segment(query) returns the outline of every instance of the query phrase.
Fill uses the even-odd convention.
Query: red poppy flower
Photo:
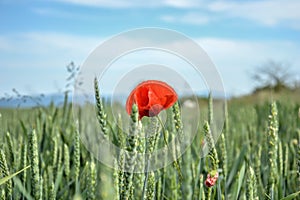
[[[149,80],[143,82],[136,86],[136,87],[130,94],[127,100],[126,105],[126,110],[129,115],[131,112],[132,106],[134,103],[137,104],[139,112],[139,119],[145,116],[152,117],[158,115],[162,110],[167,109],[173,105],[177,100],[177,95],[173,88],[166,83],[161,81],[153,80]]]
[[[210,174],[208,174],[206,180],[205,179],[205,184],[207,187],[211,187],[214,186],[217,181],[218,177],[218,172],[213,172]],[[212,173],[212,177],[211,176]]]

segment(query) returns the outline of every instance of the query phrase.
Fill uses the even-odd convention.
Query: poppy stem
[[[169,148],[168,142],[167,142],[165,134],[166,132],[164,125],[162,122],[161,118],[158,116],[155,117],[158,119],[158,120],[162,128],[164,141],[168,148]]]
[[[178,173],[180,181],[181,180],[183,179],[183,178],[180,166],[178,160],[177,161],[175,154],[174,157],[174,165]],[[170,148],[166,139],[165,132],[166,134],[166,131],[163,124],[161,118],[160,120],[159,116],[156,116],[159,122],[162,127],[164,141],[168,149],[170,149]],[[175,146],[174,148],[176,148]]]

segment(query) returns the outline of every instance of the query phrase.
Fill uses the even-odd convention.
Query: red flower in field
[[[166,83],[161,81],[153,80],[149,80],[143,82],[136,86],[136,87],[130,94],[127,100],[126,105],[126,110],[129,115],[131,112],[132,106],[134,103],[137,104],[139,112],[139,119],[145,116],[152,117],[158,115],[161,111],[170,107],[177,101],[177,95],[173,88]]]
[[[218,177],[218,172],[213,172],[210,174],[208,174],[206,180],[205,179],[205,184],[207,187],[211,187],[214,186],[217,181]],[[212,173],[212,177],[211,176]]]

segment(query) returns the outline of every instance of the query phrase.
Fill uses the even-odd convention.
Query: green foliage
[[[42,107],[27,109],[1,109],[0,130],[0,184],[0,198],[5,199],[135,199],[248,199],[261,199],[268,197],[276,200],[299,199],[300,155],[299,137],[300,121],[298,116],[299,108],[299,102],[287,101],[279,101],[270,107],[269,103],[261,103],[254,106],[250,104],[239,104],[236,99],[228,102],[228,109],[225,113],[225,129],[216,144],[212,135],[211,124],[205,121],[213,122],[212,103],[209,116],[208,102],[201,116],[196,136],[193,142],[175,162],[157,171],[138,174],[132,172],[139,167],[135,164],[137,160],[136,153],[154,152],[159,148],[168,145],[174,157],[180,152],[171,146],[176,144],[173,140],[177,137],[181,142],[190,135],[190,127],[185,121],[186,116],[181,115],[178,102],[171,109],[167,110],[165,127],[155,117],[147,121],[139,120],[137,108],[133,107],[129,123],[119,115],[116,126],[110,115],[106,114],[110,108],[102,101],[98,90],[96,95],[97,113],[91,113],[90,116],[95,116],[95,127],[100,125],[101,129],[113,143],[125,151],[119,154],[115,164],[115,169],[111,169],[91,158],[94,156],[81,144],[79,132],[75,129],[76,125],[72,118],[72,105],[66,101],[62,107],[51,105],[47,107]],[[204,183],[207,175],[215,170],[220,174],[217,183],[209,189]],[[152,124],[156,132],[147,138],[139,137],[147,132],[145,122]],[[201,158],[203,137],[205,144],[210,151],[206,158]],[[87,131],[88,126],[82,119],[80,123],[80,131]],[[83,109],[81,112],[90,112]],[[25,170],[30,163],[31,167]],[[128,125],[129,129],[123,128]],[[121,171],[125,168],[126,172]]]

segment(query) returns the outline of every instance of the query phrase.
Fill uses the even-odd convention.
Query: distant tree
[[[256,91],[264,89],[271,88],[277,91],[284,89],[290,88],[289,83],[290,85],[291,81],[292,74],[290,71],[290,66],[288,63],[284,62],[279,62],[271,60],[256,68],[254,73],[253,73],[251,78],[255,81],[260,85],[256,88]]]

